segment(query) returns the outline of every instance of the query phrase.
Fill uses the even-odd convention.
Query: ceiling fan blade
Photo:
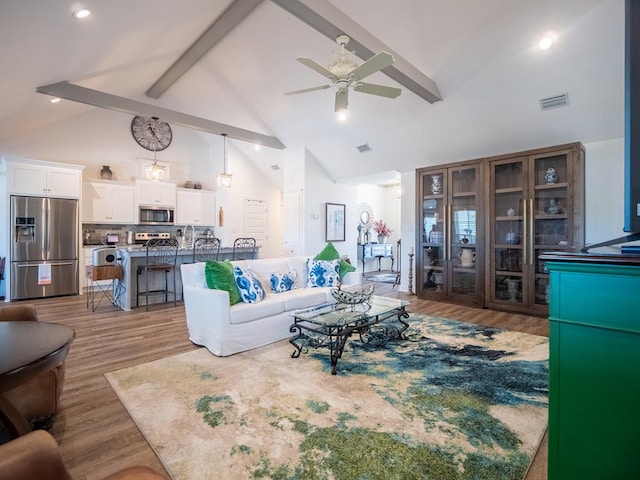
[[[349,79],[353,81],[362,79],[393,64],[394,63],[394,59],[392,55],[386,52],[380,52],[375,55],[349,73]]]
[[[401,93],[401,89],[398,88],[385,86],[381,85],[359,82],[354,86],[354,90],[360,92],[391,98],[397,98]]]
[[[320,90],[326,89],[331,87],[331,85],[323,85],[321,86],[314,87],[293,91],[285,92],[284,95],[293,95],[310,92]]]
[[[337,80],[337,77],[333,73],[323,66],[319,64],[313,60],[307,57],[297,57],[297,61],[305,65],[333,81]]]
[[[335,107],[334,112],[338,112],[342,110],[347,110],[348,106],[348,89],[340,89],[336,92],[335,103]]]

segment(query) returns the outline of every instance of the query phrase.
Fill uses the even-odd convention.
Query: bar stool
[[[240,237],[235,239],[233,246],[232,260],[240,260],[253,259],[255,254],[256,246],[256,239],[249,237]]]
[[[145,264],[137,266],[136,285],[136,306],[139,306],[139,296],[144,294],[146,302],[146,309],[148,312],[149,300],[149,294],[165,293],[165,303],[168,303],[168,294],[170,293],[168,285],[168,274],[173,273],[173,285],[174,305],[177,306],[177,294],[175,270],[176,270],[178,247],[178,241],[174,238],[168,239],[151,239],[146,242],[146,251]],[[155,272],[164,272],[164,288],[160,289],[150,289],[149,284],[149,278]],[[145,290],[141,291],[139,287],[140,276],[145,274]]]
[[[203,262],[209,260],[218,260],[219,256],[220,244],[221,243],[219,238],[201,237],[196,239],[193,245],[193,262]]]

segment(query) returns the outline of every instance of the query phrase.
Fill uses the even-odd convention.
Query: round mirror
[[[373,223],[373,213],[371,205],[365,202],[358,204],[358,213],[359,223],[362,229],[366,230],[370,229]]]

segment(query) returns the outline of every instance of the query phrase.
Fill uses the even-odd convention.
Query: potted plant
[[[387,237],[390,236],[393,230],[389,229],[385,222],[382,219],[374,222],[373,227],[374,231],[378,234],[378,243],[386,243]]]

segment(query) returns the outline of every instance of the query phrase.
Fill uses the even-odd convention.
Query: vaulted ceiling
[[[71,101],[52,109],[47,96],[37,92],[36,88],[63,82],[134,101],[144,109],[174,112],[205,121],[212,132],[221,124],[279,140],[286,148],[305,147],[322,165],[328,174],[337,181],[391,182],[401,172],[424,166],[574,141],[591,142],[623,137],[624,0],[404,0],[393,2],[382,0],[263,0],[238,19],[237,23],[156,98],[145,93],[234,2],[227,0],[108,0],[12,0],[0,2],[0,154],[5,140],[99,107]],[[400,65],[422,79],[432,80],[443,100],[432,103],[386,74],[378,71],[366,81],[403,89],[396,100],[350,91],[348,121],[340,124],[334,112],[334,89],[323,90],[287,97],[284,92],[325,84],[327,79],[296,61],[297,56],[306,56],[328,66],[339,47],[333,40],[278,5],[306,7],[331,25],[352,29],[343,33],[396,54]],[[258,153],[248,141],[234,140],[237,147],[268,175],[275,175],[268,167],[282,159],[280,148],[264,148]],[[539,99],[567,93],[569,105],[542,112]],[[536,43],[547,31],[554,31],[558,38],[550,49],[541,51]],[[91,9],[91,16],[80,22],[70,15],[81,6]],[[342,24],[322,14],[337,8]],[[371,151],[360,154],[357,146],[369,144]],[[176,135],[190,122],[177,123]]]

